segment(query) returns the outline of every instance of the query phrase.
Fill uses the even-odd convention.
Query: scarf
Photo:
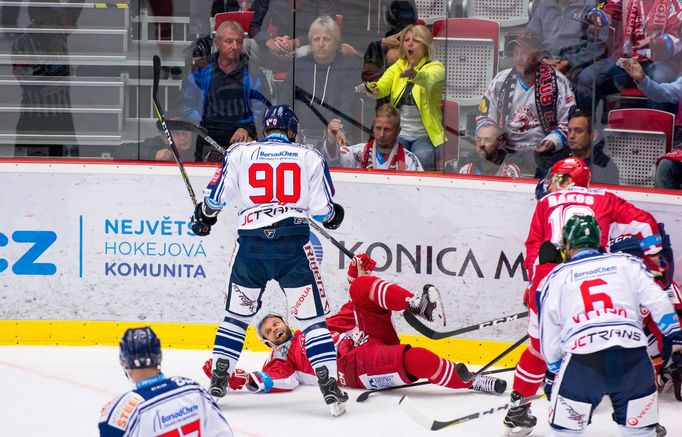
[[[536,107],[541,125],[546,135],[557,127],[557,106],[558,90],[556,78],[556,71],[550,66],[544,64],[540,64],[535,73],[535,99]],[[501,96],[498,106],[498,124],[501,129],[504,129],[507,122],[507,118],[510,112],[516,85],[518,80],[518,73],[513,67],[504,81],[501,90]]]
[[[368,169],[379,169],[402,170],[406,170],[405,154],[403,146],[397,141],[394,145],[387,160],[383,163],[379,163],[377,159],[377,149],[374,143],[374,139],[372,137],[366,144],[363,150],[360,164],[361,168]]]

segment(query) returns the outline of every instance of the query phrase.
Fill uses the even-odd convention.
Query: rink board
[[[230,256],[236,236],[236,205],[227,205],[209,237],[192,236],[187,224],[193,208],[175,165],[37,162],[0,161],[3,184],[3,212],[0,226],[0,310],[6,344],[30,328],[27,321],[53,321],[54,336],[74,329],[93,330],[117,326],[117,322],[176,324],[185,328],[171,330],[179,336],[172,341],[182,344],[184,331],[207,338],[210,345],[215,324],[223,318],[223,302]],[[353,251],[365,251],[377,260],[377,274],[415,291],[429,282],[441,289],[450,329],[522,311],[521,296],[527,281],[521,268],[525,240],[535,201],[533,182],[469,178],[460,176],[394,175],[383,173],[333,172],[337,201],[345,207],[346,217],[340,229],[329,232]],[[674,244],[682,240],[681,196],[658,191],[621,189],[616,192],[664,221]],[[346,279],[347,258],[321,235],[311,235],[333,311],[347,300]],[[504,343],[514,341],[524,334],[525,323],[521,321],[473,332],[467,337]],[[186,168],[198,197],[215,170],[206,165]],[[265,292],[263,309],[284,312],[286,307],[284,295],[273,283]],[[60,325],[57,321],[105,321],[109,324]],[[401,333],[416,333],[398,318],[395,325]],[[193,325],[209,325],[197,334]]]

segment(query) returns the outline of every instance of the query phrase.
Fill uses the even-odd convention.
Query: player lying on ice
[[[434,286],[426,284],[421,295],[417,296],[400,286],[370,275],[376,263],[363,253],[353,259],[348,270],[351,300],[342,306],[339,312],[325,319],[337,347],[338,367],[338,381],[343,385],[354,388],[375,389],[413,383],[423,377],[432,383],[453,389],[464,388],[493,393],[503,393],[506,388],[506,381],[486,375],[473,376],[465,364],[453,362],[442,358],[427,349],[401,344],[391,320],[392,311],[402,311],[406,309],[429,321],[445,322],[440,294]],[[265,344],[273,349],[270,358],[261,371],[247,372],[237,368],[229,381],[229,387],[234,391],[244,387],[251,392],[260,393],[291,391],[299,385],[317,385],[316,377],[304,351],[304,334],[300,331],[293,332],[281,315],[270,313],[262,318],[257,327],[258,336]],[[204,372],[210,377],[212,363],[209,359],[204,366]]]

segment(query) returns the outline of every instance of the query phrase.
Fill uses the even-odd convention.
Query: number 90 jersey
[[[283,137],[273,133],[264,142],[238,143],[229,148],[224,155],[222,165],[215,173],[204,192],[204,202],[210,209],[218,211],[228,202],[239,199],[242,207],[239,212],[239,222],[238,229],[255,229],[270,226],[284,219],[293,218],[307,219],[309,215],[323,222],[333,211],[332,197],[334,190],[327,163],[319,152],[297,143],[291,143]]]

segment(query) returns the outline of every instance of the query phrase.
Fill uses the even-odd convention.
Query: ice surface
[[[428,385],[374,395],[361,405],[354,401],[361,390],[349,389],[351,398],[345,415],[332,419],[317,387],[301,387],[291,393],[256,395],[245,392],[231,392],[219,404],[237,436],[254,437],[285,436],[326,437],[401,436],[500,436],[503,430],[501,413],[433,432],[421,427],[399,409],[398,400],[407,393],[416,406],[442,420],[451,419],[484,409],[506,404],[509,393],[499,396],[464,390],[451,390]],[[0,379],[3,385],[0,418],[2,436],[35,436],[68,437],[97,435],[97,424],[101,407],[112,398],[132,387],[119,366],[117,347],[49,347],[9,346],[0,348]],[[164,349],[163,370],[166,375],[183,375],[204,383],[209,383],[200,368],[210,355],[209,351]],[[661,423],[667,426],[669,437],[682,436],[682,404],[675,401],[671,392],[663,393],[660,407]],[[611,420],[610,404],[605,400],[597,411],[585,436],[602,437],[619,435],[617,427]],[[531,436],[542,436],[548,428],[545,417],[547,404],[545,400],[534,403],[533,410],[540,422]],[[249,370],[257,369],[268,354],[245,351],[239,366]],[[511,382],[512,372],[500,374]]]

